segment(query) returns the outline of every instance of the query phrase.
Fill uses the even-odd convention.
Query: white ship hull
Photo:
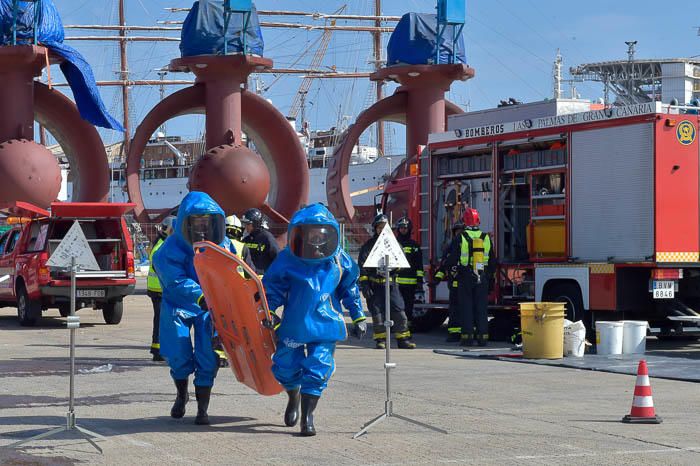
[[[375,196],[381,192],[385,178],[404,158],[403,157],[381,157],[371,163],[351,165],[349,169],[349,176],[350,188],[354,205],[360,207],[374,205]],[[141,179],[141,191],[144,204],[148,210],[163,210],[177,206],[188,192],[187,185],[188,177],[182,177]],[[315,203],[319,202],[327,204],[326,189],[327,168],[314,168],[309,170],[310,174],[310,184],[309,203]],[[125,180],[113,180],[110,186],[109,202],[129,202]],[[65,181],[68,173],[64,170],[63,175],[64,180],[58,200],[70,201],[72,196],[72,184]],[[145,169],[155,172],[165,169]]]

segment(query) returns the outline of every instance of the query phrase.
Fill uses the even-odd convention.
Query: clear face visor
[[[323,224],[315,224],[313,225],[299,225],[294,227],[291,231],[289,237],[289,243],[291,252],[296,256],[302,259],[323,259],[331,256],[336,252],[339,242],[339,236],[337,230],[333,225]]]
[[[183,236],[191,245],[199,241],[209,241],[216,244],[220,244],[223,241],[225,233],[225,222],[223,216],[219,215],[203,214],[199,215],[191,215],[186,218],[183,227]]]

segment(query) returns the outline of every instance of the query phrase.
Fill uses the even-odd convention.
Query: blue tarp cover
[[[201,0],[195,2],[185,20],[182,29],[180,48],[182,57],[201,55],[219,55],[224,53],[224,9],[222,0]],[[231,15],[226,35],[228,54],[243,53],[242,32],[244,25],[244,14],[235,13]],[[246,31],[247,54],[263,56],[264,43],[255,6],[254,5]]]
[[[42,0],[39,15],[37,38],[39,43],[64,59],[60,66],[72,90],[77,106],[82,118],[94,125],[123,132],[123,126],[109,114],[100,96],[91,67],[78,51],[67,45],[63,44],[64,36],[63,24],[53,0]],[[22,44],[29,44],[33,40],[34,32],[34,2],[20,1],[17,25],[17,43]],[[0,0],[0,45],[12,45],[13,9],[13,0]]]
[[[390,37],[387,48],[387,66],[391,66],[403,64],[417,65],[424,64],[435,64],[435,59],[437,48],[437,15],[431,14],[408,13],[403,15]],[[439,64],[447,64],[453,48],[452,38],[455,30],[454,26],[448,25],[443,33],[440,53]],[[454,63],[466,63],[465,49],[463,37],[460,35],[455,45]]]

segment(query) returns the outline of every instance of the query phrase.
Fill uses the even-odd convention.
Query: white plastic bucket
[[[646,338],[648,323],[647,321],[623,321],[624,326],[623,345],[623,354],[641,354],[645,353],[646,342]]]
[[[623,322],[609,321],[599,321],[595,323],[596,329],[596,336],[597,354],[604,355],[615,355],[622,354],[623,346],[624,325]]]

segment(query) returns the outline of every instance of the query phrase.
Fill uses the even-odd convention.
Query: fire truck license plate
[[[653,299],[670,299],[674,298],[675,292],[675,285],[674,281],[653,281]]]
[[[105,290],[93,290],[87,289],[85,290],[77,290],[77,292],[76,296],[79,298],[104,298],[105,296]]]

